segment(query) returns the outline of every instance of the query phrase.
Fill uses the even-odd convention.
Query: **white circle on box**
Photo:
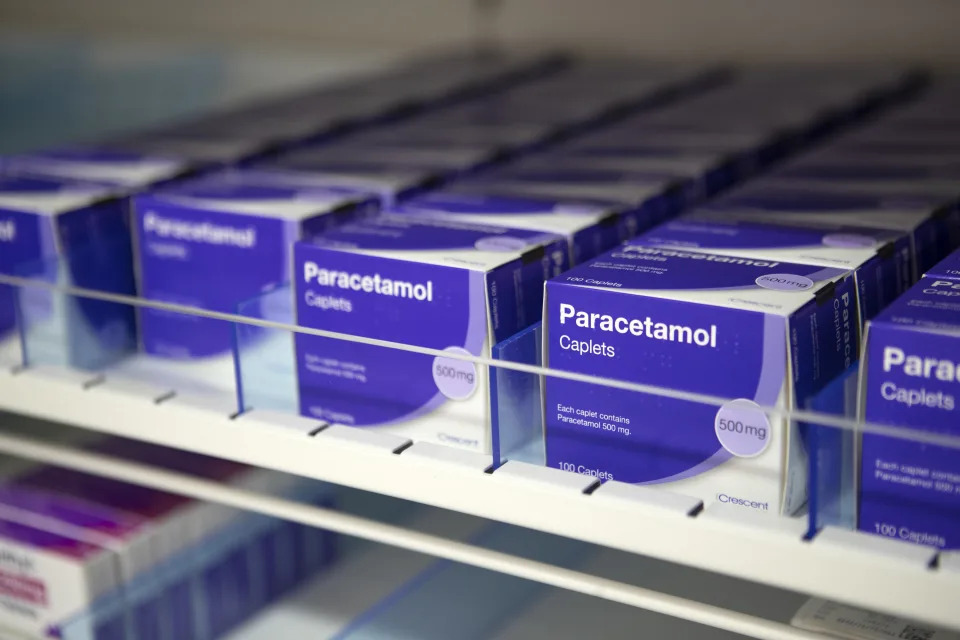
[[[802,291],[810,289],[814,286],[814,282],[809,278],[795,274],[777,273],[772,274],[767,274],[756,278],[755,283],[759,286],[766,289],[782,291]]]
[[[435,384],[442,395],[451,400],[465,400],[472,396],[478,385],[476,366],[472,361],[436,356],[432,364],[432,373]],[[447,347],[444,351],[469,356],[473,355],[461,347]]]
[[[765,451],[772,438],[771,428],[766,414],[756,402],[748,399],[736,399],[722,405],[715,416],[715,432],[722,447],[736,457],[753,458]]]

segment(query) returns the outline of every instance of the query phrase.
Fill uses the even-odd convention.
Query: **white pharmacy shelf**
[[[918,620],[960,630],[960,558],[928,548],[832,527],[823,528],[812,540],[805,540],[806,520],[781,518],[728,505],[703,505],[696,499],[616,482],[596,486],[592,477],[511,461],[492,472],[490,457],[365,430],[331,427],[318,431],[319,424],[309,419],[254,410],[236,417],[234,403],[222,398],[190,396],[172,389],[101,375],[47,367],[0,371],[0,409],[103,432],[244,462],[572,538],[623,551]],[[529,565],[465,545],[424,544],[421,538],[386,533],[382,524],[374,521],[338,528],[337,521],[315,520],[328,528],[679,617],[762,638],[781,637],[784,626],[733,613],[726,619],[715,609],[696,609],[667,595],[563,569]],[[15,452],[4,443],[0,449]]]
[[[298,637],[355,639],[377,637],[377,630],[388,630],[396,637],[438,640],[452,637],[497,640],[558,640],[601,636],[608,640],[637,638],[637,629],[643,629],[643,637],[697,640],[739,638],[743,636],[598,598],[561,589],[518,584],[517,578],[490,574],[471,567],[445,566],[420,554],[381,545],[369,545],[347,555],[299,591],[268,608],[230,635],[227,640],[263,640]],[[807,600],[804,596],[623,552],[592,549],[574,562],[581,570],[610,579],[631,581],[641,577],[644,584],[672,594],[744,611],[786,624]],[[417,514],[409,524],[430,533],[458,539],[470,539],[485,530],[484,521],[450,512],[430,509]],[[791,629],[784,634],[802,636],[804,631]]]

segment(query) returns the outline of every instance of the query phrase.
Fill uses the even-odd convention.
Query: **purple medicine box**
[[[606,480],[667,487],[697,497],[775,513],[792,513],[805,502],[806,450],[799,429],[760,407],[799,407],[841,371],[857,348],[854,280],[845,269],[643,245],[640,239],[577,267],[547,283],[544,306],[544,363],[552,368],[729,399],[722,406],[548,377],[545,382],[544,409],[547,464]]]

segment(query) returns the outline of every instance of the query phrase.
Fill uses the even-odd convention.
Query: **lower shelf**
[[[598,636],[614,640],[647,637],[688,638],[692,640],[740,638],[744,636],[660,614],[455,563],[433,562],[422,556],[394,548],[366,545],[297,593],[269,609],[230,636],[230,640],[267,640],[279,637],[311,637],[350,640],[381,638],[501,640],[569,640]],[[423,509],[412,524],[433,534],[473,540],[486,546],[522,547],[536,541],[537,550],[527,550],[537,556],[551,555],[564,564],[607,579],[638,582],[665,593],[750,614],[782,625],[761,637],[795,640],[828,637],[789,624],[796,614],[809,626],[808,611],[830,611],[839,617],[892,631],[891,637],[956,637],[915,623],[806,598],[802,595],[665,563],[501,525],[489,525],[447,512]],[[842,629],[827,617],[812,621],[820,629]],[[869,634],[855,637],[889,637]]]
[[[438,562],[418,554],[379,545],[360,549],[295,594],[267,610],[230,635],[228,640],[265,640],[291,637],[350,638],[398,637],[435,640],[457,637],[494,640],[547,639],[574,639],[601,635],[605,638],[661,637],[706,638],[738,638],[742,636],[581,594],[577,594],[462,565]],[[769,610],[787,622],[805,598],[791,593],[735,584],[721,576],[701,582],[697,571],[675,572],[663,563],[640,559],[624,564],[624,553],[584,548],[573,554],[582,570],[613,579],[649,580],[678,592],[715,593],[721,581],[726,600],[752,603],[754,611]],[[430,510],[416,518],[418,527],[435,534],[460,538],[475,537],[486,528],[476,520]],[[805,634],[797,629],[797,638]]]
[[[491,472],[489,457],[355,429],[332,427],[313,435],[316,427],[309,419],[254,411],[234,417],[232,407],[207,397],[179,394],[171,389],[45,367],[0,373],[0,409],[244,462],[516,525],[804,594],[809,594],[960,629],[960,613],[955,604],[960,588],[960,564],[955,555],[896,541],[828,527],[811,540],[805,540],[806,522],[716,504],[700,510],[695,499],[608,481],[594,491],[592,478],[512,461]],[[621,585],[577,582],[561,572],[530,571],[477,554],[451,554],[439,546],[430,553],[507,573],[642,606],[643,597]],[[377,541],[380,533],[372,526],[356,534]]]

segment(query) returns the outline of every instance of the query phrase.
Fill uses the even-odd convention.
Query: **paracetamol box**
[[[170,123],[163,127],[146,131],[136,132],[132,139],[168,139],[172,137],[197,140],[245,140],[263,147],[273,147],[290,144],[304,139],[308,136],[318,134],[329,122],[331,130],[336,115],[324,106],[308,105],[294,99],[277,106],[256,107],[229,111],[225,113],[209,113],[198,118]],[[165,156],[176,155],[159,153]],[[342,107],[337,112],[345,111]]]
[[[586,202],[604,205],[620,213],[627,238],[674,214],[701,190],[695,182],[676,176],[672,171],[626,171],[590,168],[590,162],[559,158],[551,160],[525,162],[515,167],[486,171],[457,182],[446,188],[448,192],[456,193]]]
[[[860,327],[911,286],[913,260],[909,237],[902,232],[864,227],[810,224],[806,225],[738,220],[726,213],[714,214],[693,212],[675,220],[667,222],[641,235],[638,240],[654,246],[750,258],[816,265],[851,270],[856,281]]]
[[[863,359],[861,363],[861,400],[864,420],[877,423],[929,433],[960,436],[960,283],[955,278],[922,278],[914,287],[868,325]],[[866,433],[862,437],[860,468],[860,499],[859,526],[860,530],[949,550],[960,546],[960,450],[898,438]]]
[[[419,218],[412,216],[384,216],[347,225],[308,242],[298,242],[294,252],[296,321],[303,326],[475,356],[490,356],[491,345],[540,319],[543,281],[568,266],[564,240],[555,234],[470,223],[466,221]],[[363,428],[371,428],[481,451],[490,449],[488,384],[485,367],[476,367],[472,362],[296,333],[295,341],[300,411],[307,416]]]
[[[669,170],[681,175],[695,177],[711,170],[728,155],[738,152],[745,152],[753,148],[747,144],[737,145],[720,137],[714,140],[707,136],[700,142],[695,137],[678,134],[648,135],[643,132],[634,135],[627,131],[619,131],[617,136],[609,136],[602,130],[602,135],[579,136],[556,147],[551,155],[568,161],[577,160],[586,163],[586,167],[605,168],[620,168],[639,171]]]
[[[889,229],[908,233],[911,239],[916,275],[922,274],[960,245],[960,214],[955,197],[947,200],[940,194],[915,190],[907,192],[883,194],[853,187],[847,190],[825,190],[807,186],[784,187],[772,184],[766,178],[754,185],[741,188],[702,207],[707,211],[726,212],[742,219],[751,218],[781,222],[821,223]]]
[[[958,165],[956,161],[949,162],[935,161],[918,157],[911,159],[900,159],[871,155],[866,158],[845,157],[831,149],[827,149],[815,156],[798,160],[775,170],[770,174],[769,179],[786,182],[793,181],[810,186],[821,185],[825,188],[835,188],[845,190],[859,188],[882,194],[893,194],[911,191],[939,193],[945,199],[956,194],[960,188],[960,180],[956,179]]]
[[[64,622],[85,612],[100,599],[114,591],[120,583],[114,554],[108,549],[55,532],[17,522],[0,519],[0,602],[3,606],[0,612],[0,626],[36,637],[59,637]],[[117,640],[126,637],[123,617],[119,615],[110,620],[89,620],[84,636],[100,640]]]
[[[609,199],[634,204],[644,201],[683,181],[700,174],[690,167],[681,168],[665,163],[659,166],[636,167],[622,166],[618,167],[606,166],[599,162],[564,154],[545,156],[532,156],[489,171],[474,178],[474,182],[493,184],[500,188],[510,187],[515,191],[554,197]]]
[[[405,168],[396,166],[392,163],[373,159],[351,161],[340,159],[319,158],[293,153],[251,165],[251,170],[255,170],[261,175],[276,179],[288,177],[304,180],[310,179],[316,187],[348,188],[363,192],[377,194],[384,203],[388,204],[424,189],[436,182],[442,172],[416,167]]]
[[[172,130],[150,132],[110,139],[101,145],[106,148],[151,156],[182,159],[183,163],[192,167],[203,168],[230,165],[253,158],[265,150],[268,145],[257,137],[200,135],[181,134]]]
[[[468,125],[445,125],[441,122],[435,122],[431,117],[431,112],[417,119],[403,124],[386,127],[377,127],[351,134],[349,140],[366,144],[385,144],[429,145],[452,144],[456,146],[465,145],[479,145],[499,147],[511,147],[520,146],[544,139],[551,134],[552,127],[533,124],[474,126]]]
[[[398,170],[416,170],[441,173],[466,171],[493,161],[499,150],[491,144],[456,144],[451,141],[432,143],[426,143],[359,140],[350,137],[340,142],[331,143],[300,149],[285,157],[301,162],[321,163],[333,166],[348,165],[355,163],[379,166],[390,166]]]
[[[487,224],[546,233],[558,233],[566,238],[571,261],[576,264],[608,249],[631,235],[632,226],[626,215],[620,215],[620,208],[612,203],[593,200],[553,198],[541,195],[499,194],[493,191],[451,188],[422,195],[391,208],[391,212],[409,216],[475,224]]]
[[[845,161],[862,164],[866,160],[883,165],[899,164],[909,165],[915,162],[922,167],[933,165],[939,167],[955,166],[960,159],[960,134],[954,134],[956,139],[950,139],[949,130],[938,132],[931,132],[928,140],[926,135],[914,136],[909,132],[877,132],[873,135],[868,134],[859,136],[847,135],[833,141],[823,155],[836,161]],[[944,137],[935,137],[938,133]]]
[[[709,150],[696,150],[665,148],[652,145],[645,149],[637,148],[630,153],[621,150],[595,147],[565,148],[552,155],[554,162],[595,170],[600,169],[624,172],[618,179],[623,182],[649,182],[667,179],[687,179],[702,182],[711,189],[723,186],[739,175],[737,168],[728,161],[729,153],[720,153]]]
[[[134,295],[133,267],[126,205],[109,188],[60,180],[17,176],[1,176],[0,181],[0,272],[7,274],[112,293]],[[86,367],[104,365],[106,355],[135,344],[132,310],[119,305],[57,295],[47,289],[29,286],[20,289],[21,318],[30,334],[30,347],[34,361]],[[14,289],[0,284],[0,335],[13,329]]]
[[[948,256],[929,270],[925,275],[927,278],[960,280],[960,251],[955,251]]]
[[[547,282],[544,306],[544,362],[551,368],[730,399],[721,406],[546,377],[544,403],[546,456],[549,466],[610,480],[665,487],[704,499],[777,513],[792,513],[805,502],[806,451],[798,427],[763,411],[760,406],[797,407],[838,374],[857,347],[854,280],[842,269],[632,244],[627,244]]]
[[[585,121],[598,116],[599,107],[595,104],[571,104],[561,105],[554,102],[511,100],[501,97],[495,97],[475,101],[439,110],[431,115],[432,119],[446,126],[455,125],[459,126],[520,125],[528,126],[539,125],[549,125],[562,126]]]
[[[739,158],[738,168],[744,171],[752,170],[784,155],[796,142],[788,132],[767,127],[727,128],[724,122],[706,122],[702,119],[692,119],[688,122],[668,123],[667,127],[661,127],[656,123],[646,123],[641,117],[638,122],[626,121],[585,137],[582,141],[577,140],[571,141],[570,146],[588,151],[625,154],[637,150],[644,150],[653,145],[665,145],[671,148],[692,151],[710,151],[723,155],[737,154]]]
[[[560,150],[594,156],[623,156],[648,155],[652,150],[669,151],[667,150],[723,155],[743,150],[758,149],[769,141],[770,136],[767,132],[711,131],[700,128],[692,131],[676,130],[659,130],[655,127],[645,127],[641,119],[638,129],[632,127],[629,120],[583,136],[579,136],[560,146]]]
[[[173,179],[186,173],[191,167],[182,158],[146,155],[138,152],[94,147],[89,148],[79,147],[31,153],[0,158],[0,169],[7,173],[29,175],[76,181],[85,181],[125,189],[138,189]]]
[[[348,190],[269,183],[240,171],[185,182],[134,197],[134,222],[140,295],[150,299],[236,314],[239,304],[261,293],[268,286],[288,281],[292,242],[302,237],[321,232],[354,217],[367,215],[378,207],[374,200]],[[231,350],[231,326],[224,322],[146,308],[139,313],[142,346],[146,353],[178,359],[193,359],[221,355]]]

